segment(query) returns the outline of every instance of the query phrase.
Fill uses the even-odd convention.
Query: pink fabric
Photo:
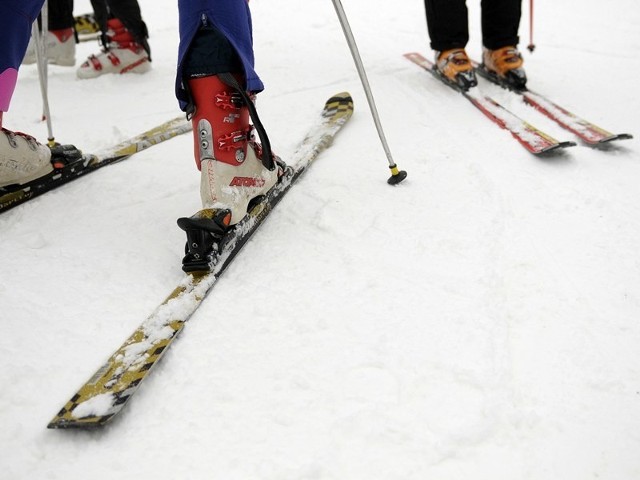
[[[18,73],[17,69],[9,68],[0,74],[0,111],[8,111],[11,99],[17,82]]]

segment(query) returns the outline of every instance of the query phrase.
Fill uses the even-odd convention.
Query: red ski
[[[597,145],[610,142],[615,140],[630,139],[634,136],[625,133],[619,134],[615,134],[595,125],[590,122],[575,115],[544,96],[536,93],[526,88],[519,90],[512,88],[507,84],[503,83],[494,75],[482,68],[478,62],[472,61],[473,65],[479,75],[488,80],[521,96],[523,101],[556,122],[560,126],[578,136],[581,140],[590,145]]]
[[[466,91],[459,89],[457,85],[449,82],[436,71],[434,64],[419,53],[408,53],[403,55],[411,61],[429,72],[448,86],[459,92],[487,117],[502,128],[508,130],[519,143],[530,152],[537,155],[576,145],[576,143],[568,141],[561,142],[548,135],[517,116],[502,106],[496,101],[480,92],[477,87],[473,87]]]

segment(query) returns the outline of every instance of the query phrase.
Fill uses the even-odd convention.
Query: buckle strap
[[[244,103],[241,96],[237,93],[231,93],[223,92],[225,93],[216,94],[215,99],[215,105],[220,108],[224,110],[236,110],[242,107]]]
[[[224,151],[228,151],[236,149],[238,147],[234,144],[246,142],[246,141],[250,140],[250,129],[248,132],[242,131],[237,131],[223,135],[217,139],[217,145],[220,150]]]
[[[446,57],[445,62],[448,63],[454,63],[457,65],[469,64],[470,61],[464,50],[454,50]]]

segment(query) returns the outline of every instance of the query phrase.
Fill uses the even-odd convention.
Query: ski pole
[[[533,22],[534,14],[534,0],[529,0],[529,33],[530,39],[529,44],[527,47],[529,51],[533,53],[535,49],[535,45],[533,41],[533,26],[534,20]]]
[[[53,147],[55,144],[55,140],[53,132],[48,97],[46,62],[47,63],[46,55],[44,51],[44,37],[41,32],[36,21],[33,23],[32,30],[32,35],[34,39],[35,53],[41,93],[43,102],[43,116],[47,123],[48,135],[48,143],[49,147]],[[45,19],[41,17],[43,24]]]
[[[49,17],[48,0],[45,0],[41,12],[41,34],[42,54],[44,73],[45,88],[46,88],[48,93],[48,60],[47,51],[48,27]],[[45,112],[43,106],[43,120],[45,120]]]
[[[392,155],[385,137],[375,103],[367,77],[357,46],[340,0],[332,0],[353,58],[365,92],[366,96],[377,131],[388,161],[391,172],[391,177],[386,181],[392,185],[396,185],[406,178],[407,172],[403,170],[399,170],[392,157]]]

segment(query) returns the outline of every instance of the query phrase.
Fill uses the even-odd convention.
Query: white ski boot
[[[136,42],[133,36],[124,26],[120,20],[114,18],[108,21],[107,43],[101,53],[97,55],[92,55],[77,69],[77,77],[83,79],[96,78],[104,74],[113,73],[119,74],[130,73],[147,73],[151,68],[149,55],[142,45]]]
[[[75,56],[76,50],[76,43],[72,27],[67,29],[48,31],[46,35],[46,55],[49,64],[64,66],[74,66],[76,60]],[[30,40],[22,64],[35,64],[36,60],[35,43],[33,35]]]
[[[54,170],[51,161],[51,150],[46,146],[39,143],[31,136],[1,128],[0,133],[0,188],[12,185],[22,185],[48,174]]]

